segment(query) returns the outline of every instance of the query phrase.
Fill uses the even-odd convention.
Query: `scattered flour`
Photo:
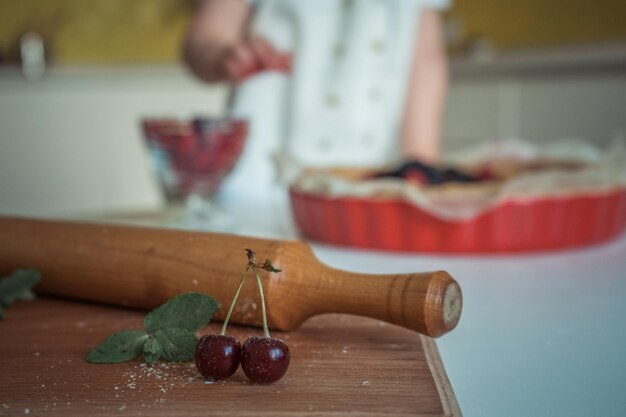
[[[151,386],[155,384],[160,392],[164,394],[171,390],[178,390],[191,383],[201,383],[203,380],[196,368],[194,363],[175,363],[159,362],[152,365],[142,363],[124,373],[126,380],[125,388],[129,390],[134,390],[141,387],[142,383],[150,381]]]

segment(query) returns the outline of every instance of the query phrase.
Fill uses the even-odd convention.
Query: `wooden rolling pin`
[[[180,231],[168,229],[0,217],[0,273],[4,274],[20,267],[31,267],[42,271],[42,281],[37,289],[41,292],[87,300],[150,309],[183,292],[198,291],[212,295],[221,303],[221,309],[215,318],[223,319],[238,285],[247,260],[243,247],[249,247],[256,251],[259,263],[268,257],[282,272],[277,274],[261,271],[266,298],[269,325],[274,329],[293,330],[309,317],[323,313],[347,313],[383,320],[436,338],[455,328],[461,314],[462,298],[460,287],[450,275],[444,271],[407,274],[375,275],[346,272],[328,267],[317,260],[307,244],[297,241],[278,241],[221,234]],[[231,319],[240,324],[261,325],[260,299],[254,277],[250,274]]]

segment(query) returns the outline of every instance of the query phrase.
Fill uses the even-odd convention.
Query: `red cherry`
[[[241,356],[241,346],[238,340],[233,337],[222,335],[205,335],[199,341],[196,347],[195,356],[195,363],[198,370],[208,381],[216,381],[225,379],[233,375],[236,371],[239,365]]]
[[[252,382],[260,384],[271,384],[281,379],[287,371],[290,361],[290,353],[287,344],[283,341],[279,339],[267,337],[256,336],[247,339],[242,348],[241,362],[243,371]]]

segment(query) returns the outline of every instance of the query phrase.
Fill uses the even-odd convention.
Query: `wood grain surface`
[[[460,416],[460,412],[433,340],[405,329],[377,320],[347,315],[329,314],[313,317],[295,332],[272,334],[288,342],[292,355],[291,366],[285,377],[275,385],[263,386],[249,384],[241,370],[224,383],[205,384],[192,363],[159,363],[150,367],[139,361],[108,366],[84,363],[84,356],[112,332],[130,328],[141,328],[144,312],[48,298],[40,298],[31,302],[19,302],[7,308],[5,320],[0,325],[0,415],[103,416],[115,415],[184,416],[232,415],[239,416]],[[261,334],[257,328],[231,326],[229,333],[244,341],[247,336]],[[199,333],[218,332],[218,324],[210,324]]]

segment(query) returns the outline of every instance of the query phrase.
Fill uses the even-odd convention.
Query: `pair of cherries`
[[[240,363],[245,374],[253,383],[264,384],[270,384],[279,380],[285,375],[290,363],[290,353],[287,345],[284,341],[271,337],[267,324],[267,320],[263,290],[258,270],[263,269],[269,272],[279,272],[268,259],[261,266],[255,262],[255,253],[250,249],[245,249],[248,256],[248,264],[242,276],[241,281],[226,317],[220,335],[205,335],[198,342],[195,353],[195,363],[198,370],[207,380],[212,382],[226,379],[236,372]],[[228,323],[247,274],[251,268],[255,273],[260,294],[263,319],[264,336],[256,336],[247,339],[242,347],[237,339],[225,334]]]

